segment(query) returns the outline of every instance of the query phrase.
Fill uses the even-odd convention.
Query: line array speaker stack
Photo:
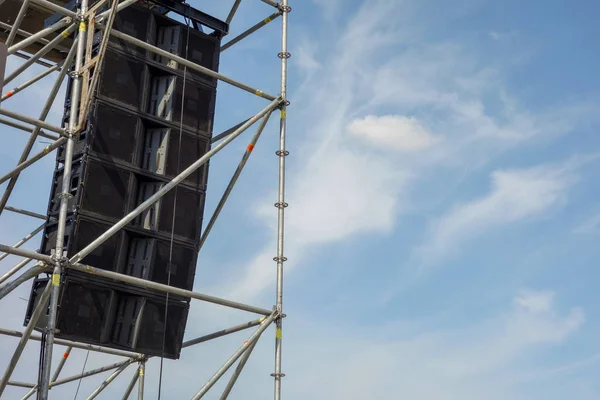
[[[185,73],[181,65],[123,41],[112,38],[106,51],[96,97],[90,111],[86,128],[75,141],[70,184],[66,191],[71,194],[64,240],[66,254],[74,255],[161,188],[166,183],[207,152],[210,148],[216,96],[216,80],[188,69]],[[180,353],[188,312],[190,299],[171,295],[166,306],[166,294],[67,269],[63,277],[57,324],[59,338],[177,359]],[[82,260],[87,265],[189,290],[193,287],[204,206],[208,168],[206,164],[120,231]],[[131,6],[118,13],[114,23],[115,29],[216,71],[218,67],[220,40],[219,35],[208,35],[160,14],[145,6]],[[57,224],[64,168],[65,150],[62,146],[57,153],[57,162],[47,214],[48,218],[41,245],[43,254],[52,254],[56,242]],[[34,281],[26,318],[26,324],[49,278],[45,276]],[[68,125],[71,102],[68,86],[63,125]],[[103,32],[95,32],[96,52]],[[47,324],[43,316],[36,326],[42,330]]]

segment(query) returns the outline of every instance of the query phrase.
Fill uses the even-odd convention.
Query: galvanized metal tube
[[[70,354],[73,348],[72,346],[69,346],[65,351],[59,362],[59,363],[55,371],[51,380],[53,382],[55,382],[58,378]]]
[[[128,400],[139,378],[140,368],[138,367],[127,388],[122,399],[123,400]]]
[[[63,18],[57,22],[47,28],[43,29],[36,33],[31,35],[23,40],[13,45],[8,48],[8,55],[14,54],[17,51],[21,50],[34,43],[40,41],[40,39],[44,38],[48,35],[72,23],[74,21],[70,18]],[[49,42],[46,39],[45,42]]]
[[[235,0],[235,1],[226,19],[226,22],[227,24],[231,24],[231,22],[241,2],[241,0]]]
[[[143,400],[144,395],[145,377],[145,365],[146,363],[143,359],[140,363],[139,371],[138,390],[138,400]]]
[[[34,62],[38,65],[45,66],[43,67],[49,68],[55,65],[41,60],[37,60]],[[17,57],[21,58],[25,60],[30,60],[31,58],[31,56],[29,56],[19,51],[14,54]]]
[[[20,262],[0,278],[0,284],[4,283],[7,280],[33,260],[30,258],[26,258]]]
[[[108,378],[104,380],[100,386],[91,394],[85,399],[88,400],[93,400],[112,382],[134,361],[130,359],[130,362],[126,363],[121,366],[111,374]]]
[[[66,74],[68,68],[76,54],[78,39],[76,38],[73,45],[68,54],[65,60],[64,65],[56,79],[40,115],[40,120],[45,120],[54,102]],[[31,132],[29,139],[24,148],[18,163],[25,162],[34,145],[37,138],[41,131],[39,127],[35,127]],[[5,190],[0,201],[0,214],[1,214],[17,182],[19,175],[15,175],[10,181]],[[57,133],[64,135],[66,131],[60,127],[61,131]]]
[[[73,348],[72,346],[68,346],[59,363],[52,378],[52,383],[56,381],[57,381],[58,378]],[[36,385],[20,400],[26,400],[30,398],[37,390],[37,385]]]
[[[6,85],[28,68],[36,61],[46,54],[58,45],[62,41],[67,37],[75,30],[76,26],[75,24],[71,24],[59,35],[58,35],[36,53],[28,60],[18,67],[18,68],[5,78],[4,84]]]
[[[51,131],[58,133],[62,135],[65,131],[65,129],[59,127],[45,122],[28,116],[5,109],[0,107],[0,115],[4,115],[11,118],[24,122],[28,123],[35,126],[39,128],[44,128]]]
[[[26,257],[46,262],[47,263],[53,263],[52,258],[50,256],[31,251],[17,248],[10,246],[0,244],[0,252],[3,252],[19,256]]]
[[[33,386],[30,391],[25,394],[21,399],[22,400],[28,400],[31,396],[37,392],[37,385],[33,385]]]
[[[265,315],[269,315],[272,311],[267,309],[252,306],[224,299],[178,288],[162,284],[139,278],[110,271],[103,270],[76,263],[78,264],[70,264],[68,268],[94,275],[131,284],[172,294],[204,301],[254,313]]]
[[[234,126],[217,135],[213,136],[211,140],[211,144],[212,144],[228,136],[241,126],[250,119],[246,119],[246,120],[240,122]]]
[[[191,69],[227,83],[246,91],[269,100],[275,100],[277,97],[264,93],[264,92],[234,80],[226,76],[177,56],[167,51],[163,50],[131,36],[115,30],[113,29],[110,34],[115,37],[162,56],[175,61],[179,64],[186,66]]]
[[[66,260],[66,254],[63,254],[64,248],[64,235],[70,194],[68,191],[70,186],[72,162],[74,143],[72,133],[69,133],[66,145],[62,186],[63,191],[60,195],[60,201],[55,248],[55,254],[54,269],[52,275],[52,287],[44,352],[44,361],[42,366],[40,387],[39,391],[41,400],[47,400],[50,382],[50,377],[52,361],[52,354],[56,327],[62,270],[62,265]],[[71,89],[71,104],[69,126],[71,132],[78,124],[78,110],[82,89],[82,76],[80,72],[85,60],[85,54],[87,31],[87,22],[80,22],[79,27],[77,46],[77,52],[75,58],[75,72]],[[79,6],[79,11],[82,15],[86,13],[88,8],[88,0],[82,0]]]
[[[45,147],[40,151],[36,154],[27,160],[21,163],[15,168],[0,178],[0,184],[17,175],[22,171],[47,155],[66,142],[68,138],[62,137],[53,143]]]
[[[9,33],[8,37],[5,42],[6,47],[10,47],[16,35],[20,25],[25,15],[29,5],[29,0],[23,0],[21,7],[17,16]],[[7,53],[10,54],[12,53]]]
[[[193,396],[192,400],[198,400],[202,398],[227,371],[248,348],[251,345],[257,340],[262,333],[273,321],[278,315],[276,311],[264,320],[261,325],[248,339],[209,380],[200,390],[197,394]]]
[[[280,101],[278,97],[265,108],[251,118],[233,133],[222,141],[173,179],[126,216],[118,222],[70,259],[70,263],[77,263],[116,233],[162,197],[208,161],[212,156],[216,154],[258,120],[278,106]]]
[[[276,204],[278,213],[277,242],[277,254],[275,258],[277,265],[276,308],[280,316],[276,321],[275,350],[275,371],[272,376],[274,377],[274,400],[281,400],[281,380],[284,375],[282,372],[282,328],[283,306],[283,265],[286,260],[284,253],[284,223],[285,209],[288,205],[285,201],[285,158],[289,154],[286,148],[287,94],[287,60],[290,56],[287,45],[288,31],[288,17],[291,9],[288,5],[288,0],[282,0],[279,9],[283,12],[282,19],[282,33],[281,52],[278,54],[281,59],[281,90],[280,95],[283,101],[280,113],[280,146],[278,151],[279,161],[278,200]]]
[[[262,120],[255,134],[252,138],[228,185],[219,202],[201,237],[199,248],[202,248],[218,217],[231,193],[249,158],[268,121],[271,114],[270,112]]]
[[[60,6],[47,0],[31,0],[32,2],[50,10],[75,19],[77,19],[77,13]]]
[[[60,68],[63,62],[55,65],[45,70],[41,73],[23,83],[8,91],[0,97],[0,102],[12,97],[16,94],[20,92],[28,87],[44,78]]]
[[[1,287],[0,288],[0,300],[2,299],[23,283],[35,277],[41,273],[48,270],[48,268],[41,265],[36,265],[29,269],[13,281],[10,282]]]
[[[27,126],[2,118],[0,118],[0,124],[12,127],[17,129],[23,131],[30,133],[31,131],[31,127]],[[42,131],[40,131],[39,136],[41,136],[52,140],[56,140],[59,139],[59,136],[54,135],[46,133]]]
[[[242,324],[227,328],[220,331],[209,334],[195,339],[189,340],[183,343],[182,348],[189,347],[201,343],[223,336],[241,331],[259,325],[266,318],[262,317],[262,318]]]
[[[262,2],[272,6],[276,8],[280,8],[280,5],[276,2],[272,0],[261,0]]]
[[[50,294],[50,283],[48,283],[40,298],[40,300],[34,311],[24,331],[12,357],[5,371],[2,379],[0,382],[0,396],[2,395],[15,368],[20,358],[30,336],[42,313],[46,311],[46,303]]]
[[[79,349],[85,350],[129,358],[138,359],[142,355],[134,353],[115,349],[106,348],[74,342],[66,340],[60,339],[55,339],[55,344],[60,345],[67,346]],[[4,335],[14,337],[21,337],[23,332],[17,331],[0,328],[0,335]],[[30,340],[41,341],[41,335],[31,335]]]
[[[125,8],[130,6],[138,2],[140,0],[128,0],[121,2],[117,7],[117,13]],[[110,10],[101,13],[96,16],[96,21],[99,22],[110,14]]]
[[[18,381],[9,381],[7,385],[12,386],[26,388],[30,388],[34,386],[33,384],[29,383],[22,382]]]
[[[131,362],[131,360],[127,360],[125,361],[106,366],[102,367],[79,374],[66,378],[57,381],[50,384],[51,388],[78,380],[84,378],[102,373],[108,371],[118,368],[124,365],[129,365]]]
[[[232,389],[240,375],[247,362],[255,347],[258,341],[255,341],[245,352],[242,357],[239,363],[225,388],[220,400],[226,400],[231,392]]]
[[[33,231],[28,234],[18,242],[14,245],[11,247],[15,248],[18,248],[27,242],[33,237],[39,233],[44,228],[46,224],[44,223],[37,228]],[[0,255],[0,261],[7,257],[10,253],[5,253]]]
[[[279,10],[278,12],[274,13],[268,17],[261,21],[242,33],[221,46],[220,51],[222,52],[226,50],[232,46],[250,35],[266,25],[281,15],[282,14]]]
[[[25,38],[30,38],[33,34],[29,32],[25,31],[21,29],[18,29],[17,33]],[[6,29],[8,30],[12,29],[12,25],[0,21],[0,28]],[[40,38],[37,43],[46,44],[49,42],[47,39]],[[2,0],[0,0],[0,5],[2,4]]]
[[[44,215],[30,211],[17,208],[11,206],[7,206],[4,208],[8,211],[28,216],[35,218],[46,220],[47,217]]]

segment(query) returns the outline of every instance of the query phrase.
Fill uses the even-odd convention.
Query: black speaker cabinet
[[[170,122],[176,124],[182,121],[185,128],[195,132],[212,132],[212,123],[214,116],[214,105],[215,89],[205,85],[191,81],[184,82],[183,77],[175,75],[166,68],[150,67],[149,72],[149,88],[148,104],[146,112],[151,115]]]
[[[170,240],[144,235],[136,231],[127,230],[127,256],[122,273],[139,278],[188,290],[192,290],[197,258],[197,250],[193,247],[174,242],[172,245]]]
[[[110,224],[97,220],[76,214],[68,216],[65,230],[64,239],[64,247],[68,255],[73,255],[83,249],[100,235],[110,228]],[[93,266],[100,269],[117,272],[121,272],[127,256],[127,237],[125,231],[121,231],[114,235],[88,255],[82,260],[85,264]],[[45,254],[51,254],[55,247],[57,232],[57,222],[52,222],[46,228],[42,240],[42,252]]]
[[[174,359],[179,358],[190,303],[174,297],[170,297],[167,308],[166,296],[160,296],[123,286],[116,286],[102,280],[92,281],[79,274],[66,275],[61,285],[57,322],[57,338],[138,352],[149,355],[161,356]],[[25,319],[25,325],[29,322],[34,309],[38,306],[41,295],[50,278],[42,277],[35,280],[33,285]],[[47,323],[49,302],[45,302],[46,309],[38,320],[35,326],[36,330],[43,330]]]
[[[178,23],[166,17],[159,15],[155,15],[154,35],[156,46],[202,66],[215,71],[218,69],[220,50],[220,40],[217,38],[192,29],[189,30],[189,44],[188,41],[188,29],[186,25]],[[148,54],[149,58],[161,64],[176,70],[183,75],[184,66],[180,63],[168,59],[162,56],[154,54]],[[207,82],[212,86],[216,86],[216,80],[187,67],[187,72],[188,76]]]
[[[144,230],[128,227],[118,232],[84,258],[81,262],[99,269],[122,273],[139,278],[188,290],[193,288],[197,255],[196,248],[188,244],[177,241],[171,242],[168,237],[156,235]],[[83,249],[112,226],[98,219],[78,214],[68,216],[64,238],[65,248],[68,254],[73,255]],[[52,222],[47,228],[42,239],[42,252],[49,255],[54,249],[57,231],[57,222]]]
[[[101,69],[96,96],[90,108],[84,130],[75,138],[68,189],[63,187],[66,146],[59,147],[47,212],[48,222],[44,230],[41,249],[44,254],[52,254],[56,244],[61,192],[69,193],[63,250],[71,257],[152,196],[173,178],[205,154],[210,149],[216,96],[216,81],[189,71],[184,75],[180,64],[159,57],[112,37]],[[167,306],[165,293],[68,269],[63,275],[58,318],[59,337],[72,340],[156,355],[162,354],[163,333],[166,337],[164,357],[179,358],[190,299],[171,295]],[[203,216],[208,168],[208,162],[80,261],[94,267],[188,290],[193,288]],[[142,5],[135,5],[120,12],[115,21],[116,29],[170,52],[187,58],[213,70],[218,67],[220,39],[192,29],[189,34],[185,25],[158,14]],[[27,315],[30,316],[47,278],[38,278],[33,285]],[[68,123],[71,110],[70,90],[72,83],[69,79],[62,126]],[[102,33],[94,32],[95,52]],[[45,326],[44,315],[38,325]]]
[[[90,155],[100,161],[106,161],[117,166],[124,167],[139,174],[161,179],[171,179],[205,154],[210,149],[210,136],[206,134],[200,135],[186,129],[179,130],[175,127],[166,126],[164,121],[142,113],[124,109],[114,102],[106,101],[97,101],[90,111],[87,127],[74,141],[74,160],[79,160],[85,155]],[[207,164],[198,169],[184,180],[184,186],[200,190],[205,189],[206,184]],[[58,161],[64,162],[65,145],[58,148]]]
[[[113,331],[113,344],[145,354],[163,355],[169,358],[179,358],[189,307],[189,303],[170,300],[166,311],[166,299],[160,299],[147,296],[123,295],[120,299],[117,310],[115,327]],[[164,353],[162,352],[163,336],[165,340]],[[167,320],[165,324],[165,311],[167,316]]]
[[[98,90],[99,95],[122,104],[136,110],[143,110],[146,103],[145,97],[147,92],[147,79],[148,70],[147,66],[136,59],[128,57],[123,54],[108,48],[106,52],[102,68]]]
[[[147,43],[153,43],[152,24],[152,14],[150,10],[142,6],[129,6],[117,13],[113,24],[113,28],[121,32],[134,37]],[[145,57],[148,51],[118,38],[112,37],[110,40],[110,45],[122,50],[128,54]]]

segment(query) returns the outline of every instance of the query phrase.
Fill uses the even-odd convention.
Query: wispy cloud
[[[288,184],[288,199],[290,206],[286,211],[287,236],[286,256],[290,259],[285,265],[288,274],[300,263],[302,258],[322,244],[336,242],[355,235],[385,233],[390,231],[402,206],[402,193],[412,176],[410,172],[395,166],[392,159],[379,156],[375,151],[366,149],[361,140],[349,134],[347,126],[358,94],[352,90],[353,83],[360,75],[370,54],[389,44],[394,38],[388,34],[369,35],[384,21],[387,11],[393,6],[383,1],[380,8],[367,4],[362,6],[340,38],[333,54],[327,58],[328,70],[321,77],[312,79],[304,84],[295,96],[295,102],[310,105],[302,110],[296,121],[304,120],[303,131],[307,140],[305,146],[296,152],[298,160],[302,160],[302,165],[297,165]],[[233,296],[247,299],[260,294],[273,280],[273,247],[269,244],[260,250],[244,270],[238,282],[215,289]],[[257,214],[261,219],[273,221],[275,214],[272,207],[261,206],[257,210]],[[260,204],[273,204],[265,199],[261,199]]]
[[[570,132],[596,111],[591,107],[574,106],[543,110],[526,108],[506,85],[504,63],[487,60],[477,46],[449,37],[436,38],[425,20],[429,10],[419,8],[424,2],[374,0],[355,7],[339,1],[314,0],[332,15],[339,10],[347,24],[326,38],[315,25],[306,25],[306,37],[292,51],[291,68],[305,78],[300,89],[290,85],[293,103],[288,113],[291,155],[288,159],[286,230],[286,279],[301,269],[328,268],[310,259],[325,246],[361,236],[372,239],[393,233],[406,209],[431,199],[412,198],[422,178],[442,173],[458,181],[462,175],[486,165],[498,154],[525,144],[536,144]],[[560,383],[567,392],[543,396],[546,376],[563,377],[574,366],[591,366],[595,358],[541,367],[536,356],[565,344],[586,324],[583,309],[575,307],[562,311],[554,291],[525,289],[508,299],[499,312],[484,312],[477,322],[412,327],[410,334],[374,324],[341,323],[335,314],[321,320],[317,309],[304,310],[305,298],[294,298],[295,315],[285,320],[285,393],[291,399],[324,398],[364,399],[379,398],[494,400],[543,398],[549,400],[568,398],[593,399],[565,378]],[[475,198],[440,212],[421,247],[434,255],[430,262],[461,249],[469,240],[487,231],[538,218],[564,205],[579,174],[574,166],[549,165],[522,169],[498,168],[490,174],[490,187]],[[208,289],[209,293],[251,303],[264,294],[271,296],[275,272],[275,195],[253,198],[254,213],[270,236],[269,241],[249,254],[248,261],[230,273],[226,280]],[[214,361],[217,369],[231,353],[216,354],[213,347],[194,349],[167,369],[171,382],[188,382],[173,389],[178,397],[186,398],[196,390],[199,377],[212,376],[206,361]],[[272,394],[264,380],[272,370],[271,352],[256,351],[241,379],[240,393],[251,393],[258,399]],[[187,334],[210,333],[204,329],[216,322],[220,328],[239,322],[220,310],[211,315],[195,305]],[[385,318],[398,325],[413,322],[386,312]],[[244,193],[244,201],[250,201],[261,188]],[[541,382],[536,386],[521,386],[533,377]],[[416,298],[415,311],[424,299],[430,292]],[[243,342],[233,337],[232,348]],[[485,38],[487,46],[496,42]],[[273,343],[261,342],[268,349]]]
[[[484,321],[459,328],[440,328],[433,331],[424,330],[414,335],[407,335],[396,332],[383,340],[380,327],[379,333],[372,336],[339,334],[334,327],[326,328],[326,334],[320,329],[320,341],[316,337],[311,345],[303,347],[303,361],[296,365],[297,369],[308,367],[309,360],[314,360],[318,353],[319,364],[311,363],[309,375],[302,375],[313,384],[308,386],[292,383],[295,393],[301,398],[309,395],[308,391],[315,387],[321,388],[319,398],[343,398],[347,399],[386,398],[392,393],[399,398],[456,399],[515,399],[538,398],[543,386],[521,387],[519,377],[537,372],[539,367],[535,363],[523,362],[541,349],[566,343],[582,326],[585,319],[583,311],[576,307],[563,314],[559,313],[552,299],[554,293],[547,291],[537,291],[529,289],[515,296],[512,307],[503,307],[504,311]],[[540,298],[546,298],[545,307],[530,307],[526,305],[538,302]]]
[[[567,198],[566,193],[567,189],[576,182],[577,176],[568,168],[552,166],[544,166],[517,170],[499,170],[491,173],[491,188],[486,195],[464,204],[457,205],[432,224],[429,239],[417,249],[417,253],[426,266],[437,261],[443,256],[450,255],[457,252],[461,244],[466,240],[484,232],[489,229],[500,227],[526,219],[543,215],[547,211],[564,204]]]
[[[422,199],[411,199],[412,189],[426,175],[435,175],[440,168],[455,169],[454,179],[460,180],[464,173],[485,166],[495,155],[535,138],[541,140],[568,132],[576,125],[571,113],[533,113],[522,106],[505,87],[501,66],[491,66],[477,55],[477,50],[445,38],[435,41],[420,40],[419,10],[414,4],[378,0],[363,3],[347,21],[344,29],[337,33],[336,40],[327,47],[316,37],[308,36],[298,47],[301,60],[299,68],[310,77],[293,94],[294,103],[302,107],[290,111],[290,136],[305,139],[289,159],[287,226],[286,252],[297,257],[288,256],[287,273],[292,272],[305,256],[317,250],[319,246],[363,234],[385,234],[391,232],[402,212]],[[487,226],[500,226],[538,214],[564,201],[563,192],[571,183],[567,176],[547,171],[501,171],[492,175],[492,188],[489,195],[457,208],[440,219],[432,232],[432,238],[425,246],[434,248],[434,254],[440,254]],[[260,294],[274,278],[271,267],[274,249],[270,242],[259,250],[239,275],[237,282],[215,288],[220,292],[251,296]],[[264,221],[274,221],[275,209],[260,206],[256,214]],[[273,195],[254,203],[272,204]],[[396,150],[382,153],[381,148]],[[494,213],[500,207],[505,213]]]
[[[295,50],[294,55],[296,62],[297,67],[307,73],[311,73],[314,72],[320,68],[320,64],[317,59],[315,55],[316,49],[316,43],[304,38],[300,43]]]
[[[370,115],[363,118],[353,120],[348,126],[349,133],[377,147],[402,152],[414,152],[426,149],[434,145],[439,139],[426,129],[423,125],[417,118],[396,115],[376,116]]]

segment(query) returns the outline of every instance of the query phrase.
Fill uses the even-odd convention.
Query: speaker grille
[[[42,252],[51,255],[56,243],[60,193],[70,193],[63,249],[69,257],[80,251],[155,193],[176,175],[203,156],[210,147],[216,92],[216,80],[198,78],[197,74],[190,72],[184,88],[181,65],[152,57],[143,50],[112,37],[103,64],[95,66],[100,69],[98,93],[92,104],[85,128],[76,139],[68,188],[63,188],[65,146],[59,149],[48,209],[49,222],[43,231]],[[163,292],[66,269],[60,289],[58,324],[60,331],[57,337],[155,355],[162,354],[163,333],[166,328],[165,357],[178,358],[182,344],[190,299],[169,295],[168,315],[165,321],[166,298]],[[206,164],[120,230],[82,260],[87,265],[189,290],[193,287],[203,213],[208,166]],[[181,56],[187,27],[136,4],[120,12],[115,21],[115,29],[149,43],[156,43],[156,32],[171,32],[161,39],[160,46]],[[191,31],[189,59],[216,70],[220,39]],[[30,298],[28,317],[46,281],[38,278]],[[62,119],[64,127],[70,117],[70,78]],[[92,32],[96,52],[102,31]]]

